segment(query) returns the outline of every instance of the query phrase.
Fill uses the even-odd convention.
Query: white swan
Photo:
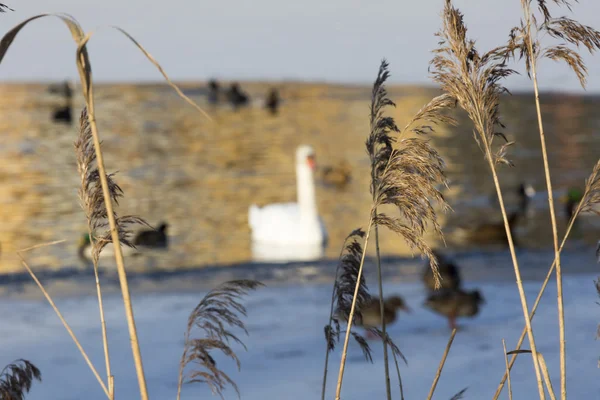
[[[254,204],[249,207],[249,224],[251,229],[253,258],[260,261],[304,261],[322,258],[327,240],[327,232],[317,210],[313,172],[315,167],[315,160],[313,147],[306,145],[300,145],[296,151],[296,169],[297,203],[290,203],[270,204],[261,208]]]

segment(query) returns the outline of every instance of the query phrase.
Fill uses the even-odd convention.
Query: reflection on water
[[[97,87],[97,111],[107,170],[118,171],[116,179],[126,193],[118,209],[119,213],[141,215],[152,225],[169,222],[170,246],[169,252],[131,258],[127,263],[130,269],[174,269],[243,262],[251,259],[250,231],[247,222],[249,205],[296,201],[294,157],[296,146],[306,143],[314,146],[320,167],[348,164],[350,179],[342,185],[333,185],[317,180],[317,203],[330,237],[325,257],[337,258],[343,238],[353,229],[366,225],[370,205],[368,159],[363,145],[368,131],[369,88],[286,83],[281,89],[282,103],[278,115],[272,115],[261,107],[269,85],[243,84],[255,104],[235,112],[226,107],[208,109],[215,120],[212,124],[162,85],[114,85]],[[77,256],[77,244],[87,225],[77,199],[78,179],[73,148],[77,128],[51,122],[51,112],[62,100],[47,93],[44,85],[2,85],[0,124],[2,166],[0,170],[0,216],[1,272],[21,270],[15,250],[43,242],[65,239],[65,243],[35,251],[30,256],[33,265],[50,268],[82,265]],[[553,183],[558,198],[569,186],[581,186],[600,155],[598,97],[543,95],[542,101]],[[507,97],[502,109],[508,138],[517,142],[509,154],[516,167],[500,167],[500,181],[509,195],[522,182],[530,182],[536,190],[531,212],[519,222],[516,232],[522,247],[537,248],[551,246],[551,234],[533,98],[530,94]],[[500,219],[499,210],[490,199],[494,186],[467,119],[459,113],[462,124],[455,128],[441,127],[431,139],[446,161],[451,186],[444,193],[455,212],[439,217],[450,244],[453,226]],[[393,115],[401,126],[436,93],[435,89],[393,88],[389,94],[398,103]],[[573,235],[591,245],[600,237],[598,225],[593,218],[582,220]],[[381,237],[382,253],[392,255],[412,254],[403,241],[388,232]],[[559,233],[564,232],[566,222],[562,205],[558,204]],[[206,104],[203,89],[191,94],[198,102]],[[75,116],[83,104],[80,94],[74,96]],[[429,233],[431,244],[440,241]]]

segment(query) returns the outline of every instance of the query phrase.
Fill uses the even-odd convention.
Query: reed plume
[[[562,272],[556,219],[554,207],[553,194],[539,95],[537,75],[537,65],[540,59],[547,58],[552,60],[565,62],[574,72],[583,88],[585,88],[587,73],[587,69],[578,51],[568,46],[573,44],[576,48],[584,47],[591,53],[600,48],[600,32],[588,26],[583,25],[572,19],[565,17],[553,18],[547,6],[547,0],[537,0],[537,7],[544,21],[539,23],[532,9],[532,0],[521,0],[521,4],[525,21],[521,20],[520,26],[513,28],[510,33],[508,47],[512,50],[507,53],[508,57],[515,57],[515,49],[519,49],[519,58],[525,58],[525,65],[528,76],[532,79],[534,91],[539,130],[547,189],[555,255],[557,290],[557,306],[559,321],[561,385],[561,399],[566,400],[566,347],[564,313],[562,279]],[[540,33],[559,41],[559,44],[543,47],[540,38]],[[572,12],[572,4],[566,0],[553,0],[558,7],[565,7]]]
[[[349,236],[352,240],[346,245],[345,252],[341,258],[339,275],[336,280],[335,285],[336,308],[334,322],[338,318],[349,319],[351,311],[355,288],[358,284],[358,290],[356,298],[356,309],[355,313],[360,313],[361,308],[371,300],[371,296],[369,293],[364,276],[359,273],[361,266],[361,259],[363,252],[363,248],[358,239],[365,237],[365,232],[359,230]]]
[[[499,99],[501,94],[509,92],[501,85],[501,80],[516,72],[506,66],[506,61],[512,49],[508,46],[502,46],[482,54],[477,51],[474,40],[468,39],[466,26],[461,12],[453,6],[451,1],[447,0],[444,8],[442,29],[436,34],[440,39],[438,49],[434,50],[434,57],[430,64],[430,70],[433,80],[439,84],[444,92],[453,97],[474,123],[474,137],[483,152],[491,171],[500,205],[525,321],[538,385],[539,394],[541,399],[545,397],[533,332],[531,326],[528,307],[509,223],[496,170],[497,163],[506,163],[506,146],[501,146],[495,153],[493,149],[493,141],[498,136],[505,138],[499,131],[503,127],[499,115]]]
[[[223,399],[223,392],[227,385],[233,386],[239,398],[240,393],[236,384],[226,373],[219,369],[215,360],[210,353],[215,350],[219,350],[226,356],[235,361],[239,370],[242,366],[236,354],[230,346],[230,341],[234,341],[246,348],[245,344],[229,329],[238,328],[249,334],[240,316],[246,316],[246,309],[240,300],[245,295],[263,285],[260,281],[248,280],[235,280],[226,282],[209,292],[193,310],[188,319],[184,349],[180,363],[177,398],[179,400],[184,378],[184,369],[192,364],[196,367],[189,372],[187,383],[206,383],[214,394],[218,394]],[[204,337],[195,339],[191,336],[197,329],[203,332]]]
[[[324,367],[321,399],[325,400],[326,386],[327,382],[329,354],[334,350],[336,345],[339,341],[341,331],[339,319],[340,316],[336,300],[339,296],[339,289],[340,269],[346,270],[344,266],[348,255],[355,246],[354,243],[360,244],[356,239],[365,237],[365,233],[361,228],[357,228],[346,237],[343,242],[335,272],[335,278],[330,305],[330,312],[328,324],[324,327],[324,331],[327,347],[326,347]],[[352,243],[347,244],[350,239],[354,239]],[[362,349],[366,356],[366,350]],[[346,276],[350,275],[346,272]],[[354,339],[358,342],[357,338]]]
[[[366,142],[366,147],[371,161],[372,169],[371,192],[373,196],[373,205],[371,214],[375,227],[383,225],[401,236],[412,249],[416,249],[425,257],[429,258],[438,286],[440,277],[437,267],[437,261],[423,237],[428,224],[432,225],[436,233],[443,237],[432,202],[437,202],[445,212],[450,208],[441,193],[437,188],[439,184],[448,186],[443,170],[444,162],[437,152],[426,139],[403,137],[410,133],[421,135],[434,132],[434,127],[442,123],[455,125],[455,120],[442,112],[456,104],[455,99],[446,94],[436,97],[416,113],[402,131],[398,128],[393,118],[383,116],[384,107],[396,105],[388,98],[384,84],[389,76],[387,61],[383,60],[373,90],[371,109],[371,131]],[[390,205],[397,209],[400,216],[391,216],[378,212],[378,208],[385,205]],[[398,141],[391,133],[401,137]]]
[[[0,13],[3,13],[9,10],[11,11],[15,11],[14,10],[5,4],[1,3],[0,4]]]
[[[395,107],[394,102],[387,97],[385,82],[389,77],[388,63],[383,59],[373,87],[370,111],[370,133],[366,143],[366,149],[371,161],[371,193],[373,197],[372,218],[374,222],[380,309],[382,332],[386,334],[386,325],[384,319],[384,296],[382,284],[380,252],[379,245],[379,224],[383,225],[402,236],[412,249],[416,248],[428,257],[432,251],[422,239],[427,221],[431,221],[435,229],[441,236],[441,230],[436,220],[435,212],[430,202],[431,197],[445,205],[442,195],[430,182],[444,181],[442,160],[427,142],[416,139],[402,139],[395,150],[394,146],[396,139],[391,133],[402,134],[392,117],[383,116],[383,110],[389,106]],[[410,130],[415,133],[422,134],[433,131],[433,125],[442,122],[452,122],[451,118],[439,112],[449,106],[449,96],[443,95],[435,99],[417,113],[405,128],[404,132]],[[396,206],[405,219],[392,218],[378,212],[379,207],[386,204]],[[387,399],[391,400],[387,346],[384,340],[384,361]],[[436,283],[439,286],[439,274],[436,261],[432,261],[431,266],[434,272]],[[424,125],[422,121],[429,121],[432,125]]]
[[[432,203],[437,201],[445,211],[448,207],[442,195],[435,187],[441,184],[446,185],[446,179],[443,172],[443,160],[428,142],[420,138],[395,138],[410,132],[421,134],[433,130],[433,126],[442,122],[453,122],[453,119],[442,114],[442,110],[455,103],[451,96],[443,95],[434,99],[418,112],[403,131],[398,128],[393,118],[384,115],[384,108],[395,105],[387,96],[385,82],[389,77],[388,64],[384,59],[381,63],[373,88],[371,103],[370,132],[366,142],[366,149],[371,161],[371,191],[373,198],[368,228],[365,237],[357,275],[354,281],[355,286],[348,316],[348,325],[345,337],[336,391],[336,399],[340,399],[348,344],[355,312],[360,312],[357,306],[363,299],[360,295],[362,275],[366,251],[371,230],[375,228],[377,251],[378,278],[380,297],[380,311],[383,316],[383,295],[378,240],[378,226],[382,225],[400,235],[411,248],[430,258],[430,262],[438,280],[437,264],[431,250],[422,237],[429,223],[440,236],[441,231]],[[383,339],[386,376],[386,394],[391,398],[387,352],[388,341]],[[383,206],[390,206],[398,210],[398,215],[388,215],[377,210]],[[382,336],[386,339],[385,322],[382,320]]]
[[[364,276],[359,277],[359,273],[363,248],[359,241],[366,233],[360,229],[356,229],[346,238],[345,247],[340,258],[339,269],[334,287],[334,312],[331,318],[331,323],[325,327],[325,336],[328,348],[328,353],[334,350],[340,339],[340,334],[347,332],[340,329],[340,321],[349,321],[356,285],[360,280],[354,314],[353,322],[362,320],[361,309],[372,300]],[[363,352],[367,361],[373,362],[371,349],[363,336],[355,332],[350,333]],[[384,341],[393,348],[395,353],[406,361],[399,349],[387,334],[376,328],[368,328],[367,330]]]
[[[327,346],[322,391],[322,396],[324,400],[327,378],[329,353],[333,351],[339,342],[340,334],[347,332],[341,329],[340,320],[347,321],[349,317],[360,266],[363,249],[359,239],[364,238],[365,232],[359,228],[350,233],[345,239],[336,270],[336,278],[332,295],[331,311],[329,324],[324,329]],[[364,276],[360,276],[360,281],[355,314],[360,313],[360,309],[371,300]],[[371,349],[364,337],[356,332],[350,332],[361,349],[367,361],[373,362]]]
[[[464,388],[453,396],[450,400],[459,400],[464,398],[464,394],[465,394],[468,388]]]
[[[571,219],[575,219],[582,212],[591,212],[600,216],[600,212],[597,207],[600,203],[600,159],[595,165],[590,176],[586,179],[584,192],[582,198],[577,206],[575,211]]]
[[[81,186],[79,190],[79,195],[81,206],[85,213],[90,231],[90,238],[93,248],[93,262],[97,264],[100,254],[107,244],[112,242],[108,219],[108,213],[100,181],[100,173],[96,160],[96,154],[86,106],[81,112],[79,134],[74,144],[77,160],[78,172],[81,178]],[[134,248],[136,247],[131,240],[132,234],[131,228],[135,223],[149,226],[140,216],[119,216],[113,211],[120,241],[123,245]],[[111,200],[118,206],[119,200],[124,194],[121,188],[114,179],[115,173],[106,175]]]
[[[78,191],[81,206],[86,216],[90,241],[92,248],[92,260],[96,284],[100,315],[107,377],[110,386],[112,378],[106,326],[101,287],[98,272],[98,263],[101,251],[106,245],[112,241],[108,220],[108,214],[100,180],[100,172],[98,168],[92,132],[86,107],[84,107],[80,116],[78,137],[74,143],[78,172],[80,176],[81,185]],[[134,223],[138,223],[147,225],[143,219],[133,216],[118,217],[114,211],[113,212],[120,240],[122,244],[132,247],[135,247],[130,240],[131,232],[128,228]],[[106,174],[111,199],[118,205],[119,198],[123,196],[123,191],[115,181],[112,174]],[[110,387],[111,397],[114,391]]]
[[[35,379],[41,382],[42,379],[40,370],[35,365],[28,361],[23,359],[19,359],[3,368],[0,372],[0,399],[5,400],[21,400],[25,399],[25,394],[29,392]]]
[[[322,400],[325,396],[328,367],[328,354],[333,351],[339,342],[341,334],[348,332],[341,329],[340,320],[349,321],[356,286],[359,282],[353,320],[362,320],[361,309],[372,300],[364,276],[359,276],[363,248],[359,240],[365,237],[365,232],[360,228],[353,231],[346,237],[336,270],[336,277],[332,297],[332,305],[329,324],[325,326],[324,330],[327,347],[322,389]],[[392,350],[394,355],[406,360],[398,347],[387,334],[376,328],[368,328],[367,330],[384,341]],[[361,349],[366,360],[373,363],[372,350],[364,337],[356,332],[350,332],[352,336]]]

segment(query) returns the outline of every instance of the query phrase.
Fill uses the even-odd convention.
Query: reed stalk
[[[559,253],[562,251],[571,232],[575,221],[583,209],[587,207],[592,200],[592,194],[594,190],[594,184],[598,182],[600,171],[600,162],[598,162],[595,167],[593,172],[587,182],[582,201],[579,202],[568,225],[564,236],[559,248]],[[556,257],[552,263],[537,296],[530,314],[529,318],[530,322],[534,316],[542,296],[553,273],[556,265]],[[518,353],[514,353],[511,358],[507,372],[505,372],[497,389],[492,400],[498,400],[508,376],[508,374],[515,362],[518,355]],[[515,349],[519,350],[523,342],[528,329],[525,327],[522,332]]]
[[[373,219],[371,218],[366,232],[358,275],[350,311],[348,318],[348,323],[345,336],[337,383],[335,400],[340,400],[343,379],[347,354],[348,345],[356,307],[360,285],[368,243],[373,222]]]
[[[94,166],[95,156],[92,151],[90,142],[91,134],[85,107],[80,117],[79,130],[79,134],[77,139],[74,144],[77,161],[77,169],[80,176],[81,186],[79,190],[79,194],[82,208],[86,216],[88,232],[93,255],[92,259],[99,309],[101,326],[103,346],[106,367],[107,379],[110,388],[110,378],[112,375],[111,370],[108,341],[102,294],[98,270],[98,257],[95,255],[101,253],[97,242],[94,238],[94,226],[98,226],[100,223],[98,216],[103,214],[104,208],[102,203],[96,195],[96,170]]]
[[[104,310],[102,294],[98,271],[98,264],[96,260],[94,260],[93,265],[97,294],[100,317],[102,336],[104,354],[107,377],[108,382],[109,386],[110,400],[114,400],[114,380],[112,375],[111,368],[109,350],[107,333],[106,322],[104,314]],[[91,228],[88,231],[91,239]]]
[[[49,294],[46,290],[33,271],[19,252],[16,252],[21,260],[22,264],[30,275],[48,302],[55,312],[82,355],[86,363],[92,372],[108,399],[111,399],[111,394],[95,367],[76,336]]]
[[[374,228],[375,233],[377,276],[379,295],[380,317],[381,317],[380,321],[382,329],[383,337],[387,337],[385,320],[384,315],[384,295],[382,281],[381,261],[379,239],[379,231],[377,223]],[[381,341],[383,345],[384,365],[385,383],[387,400],[391,400],[391,387],[389,370],[388,349],[388,345],[386,340]],[[375,157],[371,157],[371,176],[372,188],[373,202],[376,202],[376,189],[374,186],[377,180],[376,171],[377,164]],[[372,131],[374,129],[377,122],[377,112],[375,112],[375,102],[372,102],[371,109],[371,119],[370,123]],[[377,208],[374,209],[374,214],[377,215]]]
[[[509,400],[513,400],[512,393],[512,388],[510,376],[510,369],[508,361],[507,350],[506,346],[505,341],[503,338],[502,340],[504,357],[505,361],[507,378],[508,378],[508,391]]]
[[[507,90],[498,83],[514,72],[506,67],[505,61],[509,53],[508,48],[497,48],[481,55],[475,48],[475,42],[467,38],[467,29],[461,12],[453,6],[451,0],[446,0],[443,16],[443,27],[437,35],[440,39],[439,46],[431,63],[433,79],[440,84],[443,90],[454,98],[467,113],[474,125],[476,142],[480,145],[490,169],[499,202],[522,309],[532,353],[532,360],[537,380],[538,390],[540,399],[544,400],[545,396],[533,331],[531,325],[526,296],[524,290],[514,244],[495,165],[500,163],[511,164],[505,157],[506,149],[511,143],[504,144],[497,153],[492,154],[492,140],[497,136],[505,137],[496,131],[497,127],[502,125],[499,118],[499,97]]]
[[[442,370],[445,364],[446,359],[451,347],[457,331],[456,327],[452,331],[441,360],[439,365],[427,398],[427,400],[431,400],[435,391],[438,382],[442,372]]]
[[[371,106],[370,132],[365,145],[371,161],[371,183],[370,188],[373,199],[368,227],[365,238],[357,274],[356,281],[351,281],[354,288],[350,308],[343,310],[348,322],[344,343],[336,392],[336,400],[340,398],[348,344],[358,298],[367,247],[372,228],[382,225],[401,236],[412,249],[416,249],[429,258],[436,282],[439,286],[439,273],[437,269],[437,261],[423,237],[427,224],[431,223],[436,233],[443,237],[432,202],[437,201],[445,212],[449,207],[436,186],[448,184],[443,172],[444,162],[428,141],[415,138],[402,138],[398,140],[391,133],[402,134],[408,131],[419,134],[423,134],[433,131],[432,125],[443,123],[455,123],[454,119],[444,115],[442,111],[454,104],[449,95],[442,95],[433,99],[419,111],[407,125],[404,131],[400,131],[392,117],[383,116],[385,107],[396,105],[388,98],[384,83],[389,78],[388,61],[382,60],[372,91]],[[377,210],[384,205],[394,206],[401,216],[389,216]],[[380,334],[384,342],[384,352],[390,344],[392,351],[400,353],[384,330]],[[388,360],[386,358],[386,394],[391,397]],[[383,291],[380,266],[378,272],[380,293]],[[380,301],[380,310],[383,317],[383,307]]]
[[[488,149],[488,159],[497,193],[500,205],[508,242],[516,279],[517,286],[525,321],[528,338],[532,354],[534,367],[537,380],[540,399],[545,400],[545,395],[537,355],[537,351],[530,318],[529,317],[529,310],[525,293],[521,277],[520,271],[510,227],[503,200],[502,194],[495,167],[492,161],[491,155]]]
[[[400,396],[401,400],[405,400],[404,394],[403,387],[402,379],[396,354],[395,352],[392,352],[393,357],[397,373],[397,374],[399,385]]]
[[[531,11],[527,0],[521,0],[521,3],[526,23],[524,39],[528,50],[529,63],[534,90],[537,118],[544,166],[544,170],[547,189],[554,248],[555,256],[556,280],[557,284],[557,307],[559,323],[560,357],[560,371],[561,399],[566,400],[566,354],[564,308],[563,296],[562,275],[556,218],[555,214],[552,185],[549,167],[545,136],[544,132],[539,95],[537,76],[537,61],[535,55],[531,33]]]
[[[542,353],[538,353],[539,362],[542,372],[545,384],[549,394],[551,400],[556,400],[556,396],[551,382],[548,370],[547,365],[543,356]]]
[[[334,313],[335,298],[337,289],[337,285],[340,267],[342,264],[342,256],[348,240],[351,237],[360,230],[356,230],[349,234],[345,239],[342,245],[339,255],[338,259],[339,261],[336,267],[335,274],[335,281],[333,286],[331,299],[329,319],[328,323],[326,327],[326,353],[324,365],[323,379],[322,388],[321,399],[325,400],[326,388],[328,372],[328,365],[330,350],[330,339],[332,323],[333,323]]]

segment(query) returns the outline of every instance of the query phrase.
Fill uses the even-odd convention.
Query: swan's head
[[[296,151],[296,163],[299,165],[307,165],[314,170],[316,165],[315,160],[315,153],[313,147],[309,145],[299,145]]]

